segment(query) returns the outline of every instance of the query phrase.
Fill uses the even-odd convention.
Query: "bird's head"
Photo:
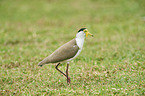
[[[78,31],[78,34],[82,35],[81,34],[86,36],[87,38],[89,34],[91,36],[93,37],[93,34],[89,33],[87,29],[86,28],[82,28]]]

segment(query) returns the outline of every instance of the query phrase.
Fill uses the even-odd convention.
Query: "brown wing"
[[[51,55],[47,57],[48,59],[48,63],[55,63],[63,61],[71,58],[75,56],[79,49],[79,48],[76,43],[76,40],[74,39],[70,41],[63,45],[52,53]]]

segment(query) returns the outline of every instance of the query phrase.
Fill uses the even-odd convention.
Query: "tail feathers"
[[[39,61],[38,66],[42,67],[43,65],[49,63],[48,60],[48,58],[43,59],[40,63]]]
[[[42,61],[38,63],[38,66],[42,67],[44,63],[42,62],[44,61]]]

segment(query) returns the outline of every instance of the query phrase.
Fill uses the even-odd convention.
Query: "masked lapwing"
[[[93,36],[91,33],[90,34],[86,28],[81,28],[76,35],[76,38],[71,40],[72,41],[70,41],[66,43],[56,50],[50,55],[44,59],[40,62],[39,62],[38,66],[42,66],[41,67],[46,64],[51,63],[58,63],[55,68],[67,78],[67,83],[70,84],[70,78],[68,76],[68,72],[69,62],[75,58],[79,55],[83,47],[84,41],[86,36],[87,37],[88,35]],[[58,66],[63,62],[67,62],[66,74],[62,72],[62,71],[58,69]]]

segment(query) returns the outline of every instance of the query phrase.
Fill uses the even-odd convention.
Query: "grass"
[[[0,69],[0,95],[6,96],[7,95],[130,95],[145,95],[145,9],[145,4],[144,0],[74,0],[58,0],[60,1],[52,0],[15,0],[15,2],[11,0],[1,0],[0,3]],[[74,60],[70,64],[69,70],[69,74],[71,79],[71,85],[67,85],[66,80],[59,72],[55,70],[55,65],[51,64],[45,66],[41,68],[37,66],[38,62],[50,54],[61,45],[74,38],[76,33],[81,27],[86,27],[93,35],[94,33],[94,38],[90,37],[87,38],[84,45],[84,48],[79,56]],[[62,64],[60,67],[61,70],[65,71],[66,64]]]

